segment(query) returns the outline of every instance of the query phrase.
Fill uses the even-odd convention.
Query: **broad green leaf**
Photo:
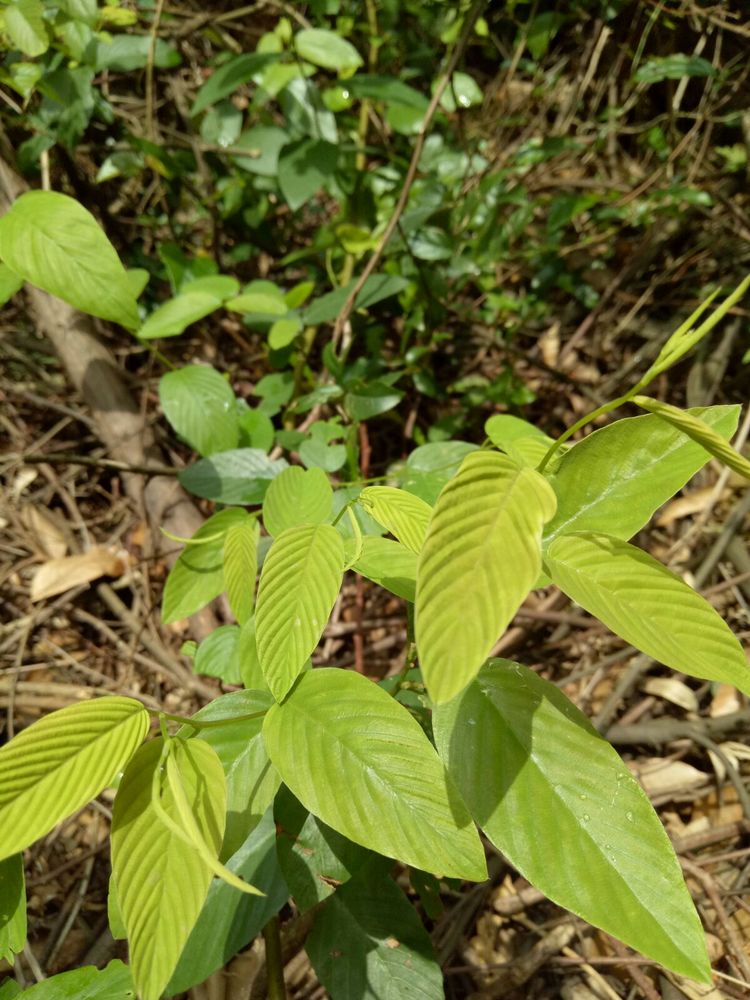
[[[208,519],[195,534],[175,563],[168,575],[162,600],[162,623],[166,624],[188,617],[198,611],[224,591],[224,570],[223,549],[225,536],[229,528],[248,519],[248,514],[243,510],[235,508],[220,511]]]
[[[286,316],[289,311],[282,291],[275,283],[265,280],[258,280],[250,283],[246,286],[240,295],[230,299],[226,304],[228,309],[244,313],[257,314],[264,317],[280,316]]]
[[[43,7],[40,0],[13,0],[4,10],[4,26],[8,36],[13,45],[26,55],[32,57],[42,55],[50,47],[43,14]]]
[[[306,325],[315,326],[335,320],[356,283],[356,278],[346,285],[315,299],[305,311],[303,319]],[[409,280],[398,275],[376,274],[368,278],[355,303],[355,309],[365,309],[402,291],[409,284]]]
[[[750,666],[738,641],[724,621],[705,599],[659,562],[640,549],[613,537],[593,532],[580,532],[560,537],[551,544],[545,556],[545,570],[565,593],[622,638],[655,659],[674,669],[702,678],[731,684],[750,695]]]
[[[413,906],[384,869],[382,862],[375,860],[360,871],[346,884],[340,888],[319,912],[304,948],[320,981],[331,997],[354,1000],[382,1000],[387,997],[403,1000],[442,1000],[445,996],[442,971],[436,959],[430,938]]]
[[[558,497],[557,514],[545,529],[544,544],[561,534],[579,530],[602,531],[627,541],[648,522],[656,509],[672,497],[709,460],[710,454],[680,431],[653,414],[619,420],[594,432],[565,453],[551,482]],[[740,408],[736,406],[715,406],[688,411],[716,429],[723,437],[731,437],[736,427]]]
[[[145,68],[149,60],[149,55],[152,50],[152,45],[150,35],[118,34],[106,36],[106,40],[99,34],[95,50],[94,65],[98,72],[108,69],[113,71],[126,73]],[[157,68],[173,68],[181,63],[182,59],[179,52],[174,46],[158,37],[153,48],[154,64]]]
[[[396,407],[404,397],[405,393],[383,380],[368,382],[357,380],[347,384],[347,390],[344,397],[343,406],[350,419],[356,422],[364,422],[389,411]]]
[[[632,402],[657,416],[682,432],[731,469],[745,478],[750,479],[750,462],[730,445],[719,433],[698,417],[686,411],[651,398],[640,396],[634,396]]]
[[[102,971],[91,965],[57,975],[38,983],[23,992],[23,1000],[135,1000],[136,995],[129,967],[119,960],[114,959]],[[0,989],[0,1000],[4,999]]]
[[[235,625],[224,625],[216,628],[200,643],[194,658],[193,667],[195,673],[218,678],[229,684],[242,684],[242,678],[239,652],[240,628]]]
[[[679,864],[663,828],[648,799],[612,746],[597,733],[589,721],[556,687],[525,667],[503,660],[493,660],[457,698],[434,711],[433,722],[438,749],[456,783],[463,791],[475,821],[518,871],[553,900],[678,973],[704,981],[711,981],[702,928],[683,880]]]
[[[21,987],[14,979],[6,978],[0,981],[0,1000],[14,1000],[21,992]]]
[[[243,400],[238,402],[239,446],[259,449],[267,453],[273,446],[275,438],[275,429],[269,416],[258,408],[251,410]]]
[[[396,539],[413,552],[418,554],[422,547],[432,511],[431,507],[418,497],[404,490],[383,486],[365,487],[358,497],[359,501],[373,518],[393,535]]]
[[[274,815],[278,836],[277,848],[279,863],[294,901],[300,912],[304,913],[331,895],[373,856],[371,852],[338,833],[309,812],[286,787],[282,785],[275,800]]]
[[[229,528],[225,537],[223,554],[225,587],[231,610],[241,626],[251,617],[253,611],[257,570],[257,547],[260,528],[257,520],[248,518]]]
[[[287,529],[278,536],[265,559],[259,585],[256,615],[256,635],[259,658],[268,686],[278,702],[285,697],[319,641],[339,591],[343,574],[344,558],[344,543],[337,530],[329,525],[317,524]]]
[[[442,109],[451,114],[457,110],[471,107],[482,103],[484,97],[483,92],[473,77],[466,73],[458,71],[453,74],[447,88],[444,92],[440,102]]]
[[[179,480],[188,491],[198,496],[226,504],[260,504],[271,480],[288,466],[284,459],[271,460],[261,448],[240,448],[217,453],[208,458],[202,459],[180,472]]]
[[[209,889],[212,873],[197,851],[162,823],[152,803],[153,776],[161,769],[163,741],[158,739],[146,744],[132,760],[124,775],[115,800],[111,835],[113,874],[123,919],[128,932],[131,968],[141,1000],[159,1000],[176,966],[183,948],[198,917]],[[208,744],[199,740],[176,740],[171,748],[194,819],[205,841],[217,858],[221,847],[226,811],[224,774],[218,757]],[[173,822],[180,824],[178,809],[169,786],[165,785],[160,806]]]
[[[243,719],[224,725],[200,730],[197,737],[210,745],[218,755],[225,773],[227,801],[227,818],[221,855],[222,859],[231,858],[241,847],[273,801],[280,784],[280,777],[268,757],[261,734],[263,720],[260,716],[254,719]],[[272,703],[270,694],[257,691],[236,691],[215,699],[192,717],[203,722],[222,720],[256,714],[269,708]]]
[[[716,75],[716,70],[711,62],[697,55],[688,55],[680,53],[676,53],[663,57],[654,57],[637,69],[634,77],[636,81],[650,85],[668,79],[680,79],[686,77],[711,77]]]
[[[547,481],[532,469],[522,468],[501,454],[481,451],[466,456],[456,477],[447,484],[437,501],[418,562],[415,613],[415,635],[425,683],[432,700],[439,703],[449,700],[471,681],[535,583],[541,569],[541,540],[543,524],[555,514],[555,496]]]
[[[71,18],[83,21],[88,24],[94,24],[98,16],[98,7],[97,0],[64,0],[62,6]]]
[[[0,306],[5,305],[20,289],[24,283],[23,279],[14,273],[7,265],[0,263]]]
[[[214,71],[198,92],[191,111],[192,116],[197,115],[205,109],[231,94],[240,86],[251,79],[255,75],[280,57],[274,53],[254,53],[240,55],[230,60]]]
[[[361,551],[357,560],[352,568],[361,575],[383,587],[387,590],[412,603],[415,602],[417,561],[416,554],[398,542],[374,536],[367,536],[363,538]]]
[[[434,505],[444,485],[456,475],[464,458],[472,452],[477,450],[477,446],[463,441],[431,442],[418,447],[410,454],[405,465],[399,472],[400,485],[406,490],[416,495],[429,504]]]
[[[237,446],[239,434],[237,409],[234,394],[228,382],[215,369],[202,365],[192,365],[165,374],[159,382],[159,397],[165,416],[174,430],[193,448],[203,456],[232,449]]]
[[[279,158],[277,178],[280,190],[292,211],[296,211],[326,185],[335,175],[338,162],[338,146],[331,142],[316,138],[304,138],[284,148]]]
[[[141,704],[130,697],[110,696],[69,706],[48,715],[29,726],[0,749],[0,859],[5,858],[28,846],[101,792],[128,761],[144,738],[149,728],[149,716]]]
[[[393,76],[382,76],[363,74],[358,74],[346,83],[346,89],[351,93],[360,98],[368,98],[415,109],[423,115],[429,106],[429,100],[425,95]]]
[[[139,325],[138,309],[127,274],[114,248],[92,215],[73,198],[51,191],[31,191],[21,195],[0,221],[0,257],[10,269],[25,280],[62,299],[74,307],[98,317],[116,322],[132,330]]]
[[[180,294],[169,300],[152,312],[137,332],[138,339],[145,340],[173,337],[182,333],[187,327],[212,313],[222,305],[222,299],[208,292],[202,291],[191,291]]]
[[[173,996],[203,982],[214,972],[222,968],[240,951],[245,948],[287,901],[288,892],[276,855],[276,832],[270,808],[250,835],[227,862],[227,868],[265,892],[266,896],[253,896],[238,892],[222,880],[214,879],[198,919],[188,939],[173,975],[165,990],[166,996]]]
[[[526,421],[509,414],[495,414],[485,422],[485,432],[495,446],[501,449],[518,464],[536,468],[540,463],[553,443],[553,439]]]
[[[486,879],[486,865],[480,841],[463,802],[419,723],[407,710],[364,676],[345,670],[319,668],[304,674],[285,702],[271,708],[264,723],[263,736],[270,757],[286,785],[311,813],[352,841],[377,852],[437,874],[476,880]]]
[[[22,951],[26,940],[27,927],[26,912],[26,900],[23,855],[19,852],[0,861],[0,962],[4,961],[12,965],[14,961],[14,955]]]
[[[303,328],[303,324],[298,316],[281,317],[273,323],[269,331],[268,338],[269,347],[273,350],[280,350],[292,344]]]
[[[297,466],[290,466],[279,474],[271,483],[263,501],[263,522],[268,532],[275,537],[287,529],[305,524],[321,524],[331,517],[333,494],[328,478],[322,469],[316,468],[305,470]]]
[[[363,63],[362,58],[353,45],[336,33],[329,30],[312,28],[299,31],[294,38],[295,48],[300,57],[317,66],[337,72],[342,77],[351,76]]]

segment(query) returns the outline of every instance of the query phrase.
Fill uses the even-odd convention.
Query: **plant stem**
[[[266,957],[267,995],[268,1000],[287,1000],[287,994],[284,979],[284,966],[281,945],[279,916],[275,914],[263,928],[263,936],[265,944]]]

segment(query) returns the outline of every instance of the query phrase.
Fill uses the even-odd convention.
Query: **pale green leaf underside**
[[[486,866],[480,840],[461,799],[420,725],[405,708],[366,678],[350,671],[321,668],[305,673],[284,704],[272,707],[265,719],[263,734],[270,757],[284,782],[309,811],[338,832],[364,847],[438,874],[477,880],[486,878]]]
[[[259,660],[269,687],[277,702],[284,698],[317,645],[334,604],[341,584],[344,562],[344,543],[340,534],[331,525],[305,525],[282,532],[270,549],[264,563],[259,586],[256,613],[256,637]]]
[[[561,536],[551,544],[545,558],[545,568],[556,584],[570,597],[622,638],[655,659],[676,670],[705,679],[732,684],[750,695],[750,668],[740,644],[724,621],[705,599],[669,570],[642,550],[618,539],[594,532],[583,532]]]
[[[263,522],[268,532],[276,538],[287,529],[305,524],[323,524],[331,515],[333,492],[325,472],[319,468],[303,469],[298,466],[289,466],[271,481],[263,502]]]
[[[128,761],[146,735],[150,718],[141,703],[129,698],[113,696],[76,704],[52,713],[25,729],[0,750],[0,858],[5,858],[28,846],[101,792]]]
[[[711,981],[702,928],[671,845],[649,801],[613,748],[556,687],[526,668],[505,660],[493,660],[462,695],[436,711],[433,720],[438,749],[466,798],[474,818],[494,844],[523,875],[551,899],[671,969],[689,977]]]
[[[131,967],[141,1000],[159,1000],[174,970],[208,892],[212,874],[195,849],[178,837],[159,820],[152,804],[152,782],[154,771],[160,764],[163,742],[159,739],[145,745],[134,758],[124,776],[115,801],[112,831],[112,851],[113,871],[122,916],[128,933]],[[218,756],[207,743],[196,740],[186,741],[178,740],[172,750],[193,815],[205,841],[218,857],[223,835],[226,806],[224,775]],[[171,791],[166,787],[160,803],[171,820],[180,823]]]
[[[561,459],[552,483],[558,497],[558,510],[544,532],[545,545],[558,535],[576,530],[599,531],[627,540],[643,527],[658,508],[672,497],[709,460],[709,453],[682,433],[653,414],[619,420],[596,431],[569,449]],[[726,438],[733,434],[739,417],[739,406],[714,406],[690,410]]]
[[[259,535],[259,527],[257,519],[248,517],[228,529],[224,540],[223,563],[224,583],[230,607],[239,624],[243,625],[251,617],[254,605],[257,570],[257,547]]]
[[[366,487],[359,495],[358,500],[372,517],[401,543],[414,553],[420,553],[433,509],[426,502],[415,495],[404,490],[383,486]]]
[[[239,431],[235,396],[228,382],[214,369],[204,365],[191,365],[181,369],[166,373],[161,379],[159,385],[159,398],[166,417],[173,429],[202,456],[235,448],[238,443]]]
[[[417,560],[417,555],[398,542],[375,536],[365,536],[362,541],[362,548],[353,568],[358,573],[411,603],[415,601]]]
[[[31,191],[20,196],[0,221],[0,257],[18,276],[91,315],[116,322],[132,330],[138,323],[138,309],[127,274],[114,248],[92,215],[80,204],[68,196],[48,191]]]
[[[635,395],[633,402],[675,427],[704,448],[723,463],[746,479],[750,479],[750,462],[701,419],[681,409],[651,398]]]
[[[541,539],[543,524],[555,514],[556,498],[548,482],[531,468],[521,468],[504,455],[480,450],[465,457],[457,476],[448,483],[439,496],[418,563],[416,603],[416,640],[425,683],[435,703],[447,701],[473,679],[494,645],[537,580],[541,567]]]

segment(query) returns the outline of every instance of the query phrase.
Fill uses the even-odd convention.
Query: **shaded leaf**
[[[280,58],[277,53],[251,53],[234,57],[215,70],[199,90],[190,113],[193,117],[206,109],[206,108],[233,93],[239,86],[251,80],[254,75]]]
[[[261,448],[240,448],[217,453],[193,464],[180,472],[179,480],[187,490],[198,496],[227,504],[244,504],[251,505],[261,503],[270,481],[288,465],[284,459],[271,460]]]
[[[418,447],[411,452],[399,475],[401,487],[414,494],[432,506],[446,483],[456,475],[464,458],[472,452],[477,450],[477,446],[463,441],[431,442]]]
[[[416,554],[398,542],[374,536],[365,536],[362,541],[362,548],[356,561],[352,568],[363,576],[411,603],[415,602],[417,561]]]
[[[304,674],[283,704],[272,706],[263,725],[263,735],[270,757],[286,785],[311,813],[352,841],[377,852],[439,874],[478,880],[486,879],[486,867],[481,843],[462,800],[420,725],[407,710],[364,676],[348,671],[320,667]]]
[[[526,668],[504,660],[493,660],[458,698],[436,710],[433,718],[438,749],[458,786],[462,788],[475,820],[516,869],[551,899],[675,971],[708,983],[710,974],[703,932],[669,840],[650,802],[614,749],[593,727],[587,718],[553,685]]]
[[[638,82],[652,84],[668,79],[680,79],[684,77],[711,77],[716,75],[716,71],[711,62],[697,55],[690,55],[675,53],[665,57],[654,57],[638,68],[633,78]]]
[[[473,679],[494,645],[535,583],[541,569],[541,539],[543,524],[553,516],[557,501],[547,481],[532,469],[522,468],[500,454],[482,451],[466,456],[456,477],[448,483],[438,498],[418,562],[415,613],[415,635],[425,683],[434,702],[446,702]]]
[[[12,965],[14,961],[14,955],[22,951],[26,940],[27,927],[26,910],[26,900],[23,855],[19,852],[0,861],[0,962],[4,961]]]
[[[193,667],[195,673],[218,678],[229,684],[242,684],[242,679],[239,653],[240,629],[235,624],[216,627],[199,645],[194,658]]]
[[[338,147],[333,143],[320,139],[305,138],[284,148],[278,162],[278,181],[281,192],[291,209],[295,211],[308,201],[314,195],[335,175],[338,159]]]
[[[335,320],[356,283],[356,278],[346,285],[314,300],[304,313],[304,324],[314,326]],[[368,278],[355,303],[355,309],[365,309],[402,291],[409,283],[407,279],[397,275],[375,274]]]

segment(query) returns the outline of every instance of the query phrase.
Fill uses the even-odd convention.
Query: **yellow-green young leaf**
[[[464,795],[472,815],[491,841],[526,878],[554,901],[681,974],[710,982],[704,935],[672,847],[648,799],[612,746],[596,732],[589,721],[555,686],[521,665],[504,660],[492,660],[461,695],[433,713],[433,724],[437,749]]]
[[[750,480],[750,462],[737,451],[714,430],[699,418],[678,408],[654,399],[642,396],[635,396],[632,401],[642,408],[656,415],[677,428],[734,471]]]
[[[643,551],[616,538],[593,532],[581,532],[560,536],[550,545],[545,560],[545,568],[556,584],[570,597],[622,638],[655,659],[674,669],[702,678],[731,684],[750,695],[750,666],[737,639],[712,606],[676,575]]]
[[[454,877],[481,880],[486,878],[485,858],[479,837],[462,799],[421,726],[407,709],[362,675],[339,669],[321,668],[306,672],[284,703],[271,708],[264,721],[263,736],[269,756],[285,784],[311,813],[354,842],[427,871]]]
[[[412,551],[418,554],[423,544],[432,509],[427,503],[415,495],[400,489],[382,486],[366,487],[360,494],[358,500],[378,523],[389,531],[400,542]]]
[[[499,448],[518,464],[534,468],[539,465],[554,441],[536,427],[524,420],[509,414],[494,414],[485,423],[485,432],[495,446]]]
[[[305,525],[283,531],[270,549],[264,563],[259,586],[256,614],[256,635],[258,654],[266,681],[275,699],[280,702],[286,695],[317,645],[336,599],[343,575],[344,557],[344,543],[340,534],[331,525]]]
[[[537,580],[541,567],[541,540],[543,524],[555,514],[556,498],[548,482],[531,468],[522,468],[503,455],[482,450],[466,456],[457,475],[445,486],[438,499],[418,562],[416,602],[416,640],[425,683],[435,703],[447,702],[474,678],[496,642]]]
[[[415,601],[417,558],[416,554],[400,543],[389,539],[368,535],[363,538],[361,551],[352,568],[358,573],[411,603]]]
[[[130,698],[112,696],[76,704],[52,713],[24,730],[0,750],[0,860],[26,847],[96,796],[109,784],[134,753],[148,731],[150,717],[141,704]]]
[[[276,538],[287,529],[305,524],[322,524],[331,516],[333,493],[326,473],[320,468],[303,469],[298,466],[289,466],[271,481],[263,502],[263,522],[268,532]]]
[[[255,586],[257,573],[257,546],[259,534],[259,525],[256,519],[248,518],[229,528],[224,540],[223,559],[223,567],[225,588],[231,609],[238,623],[242,625],[251,617],[254,605]]]
[[[128,934],[132,972],[141,1000],[158,1000],[173,972],[207,895],[213,874],[197,851],[160,820],[151,799],[156,773],[163,768],[163,740],[157,739],[145,745],[132,760],[123,778],[115,800],[111,835],[113,874],[122,917]],[[177,740],[170,750],[198,830],[214,857],[218,858],[223,836],[226,808],[225,778],[221,762],[213,749],[205,742],[193,739],[189,741]],[[156,779],[163,788],[160,805],[169,818],[180,827],[179,813],[168,783],[160,774]]]
[[[0,221],[0,257],[17,275],[85,312],[120,324],[133,330],[139,323],[138,308],[127,273],[114,248],[92,215],[73,198],[52,191],[30,191],[21,195]]]

